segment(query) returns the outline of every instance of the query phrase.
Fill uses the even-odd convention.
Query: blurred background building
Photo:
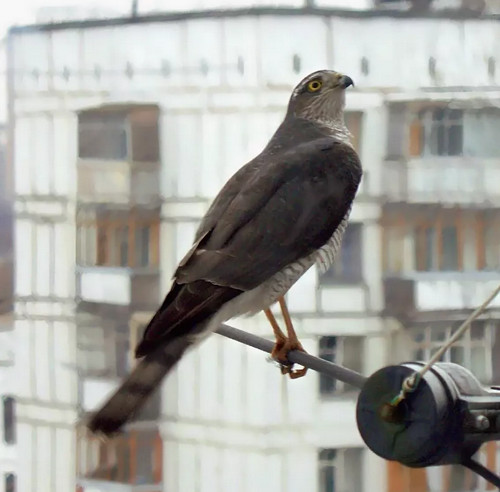
[[[289,381],[260,353],[215,335],[186,357],[133,424],[117,439],[104,442],[89,436],[75,423],[104,400],[131,367],[131,351],[145,323],[167,290],[175,267],[190,245],[199,220],[226,178],[261,150],[281,120],[293,86],[310,71],[330,67],[352,76],[357,88],[348,91],[346,120],[366,170],[338,261],[322,278],[312,268],[287,296],[296,326],[307,351],[367,374],[388,363],[427,358],[500,281],[500,87],[499,1],[444,1],[296,0],[265,2],[213,1],[179,2],[174,12],[150,12],[162,2],[149,2],[149,14],[133,1],[130,15],[111,18],[81,10],[44,9],[36,25],[13,28],[8,37],[9,125],[1,128],[10,133],[13,154],[0,167],[15,170],[15,336],[7,331],[5,346],[15,347],[15,368],[11,351],[0,352],[1,375],[8,382],[3,401],[3,442],[0,459],[5,491],[227,492],[231,491],[404,492],[486,490],[483,482],[457,468],[411,470],[380,460],[364,447],[355,425],[355,390],[312,372],[299,381]],[[445,357],[468,367],[486,384],[500,369],[499,338],[495,336],[500,318],[499,299]],[[254,333],[271,336],[264,316],[232,323]],[[482,459],[498,471],[495,443],[482,450]],[[7,264],[12,244],[5,239]]]

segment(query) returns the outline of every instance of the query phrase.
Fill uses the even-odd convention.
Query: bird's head
[[[321,70],[313,73],[304,78],[296,87],[293,91],[289,102],[287,114],[308,119],[329,125],[339,121],[343,122],[343,111],[345,104],[345,89],[354,84],[350,77],[334,71],[328,70]]]

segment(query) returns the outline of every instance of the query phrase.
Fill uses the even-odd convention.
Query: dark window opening
[[[16,440],[16,428],[15,405],[15,399],[11,397],[3,397],[3,421],[4,439],[5,443],[10,444],[15,444]]]

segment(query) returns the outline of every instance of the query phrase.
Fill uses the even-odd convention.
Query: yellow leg
[[[281,365],[281,370],[283,374],[288,374],[291,379],[296,379],[304,376],[307,371],[307,367],[296,371],[292,369],[293,365],[288,360],[287,355],[292,350],[297,350],[305,352],[296,334],[284,297],[280,297],[278,301],[283,315],[287,332],[287,337],[280,328],[273,314],[269,309],[265,310],[266,315],[273,329],[276,339],[276,343],[271,354],[272,358],[278,361]]]

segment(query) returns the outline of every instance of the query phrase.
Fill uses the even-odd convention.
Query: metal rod
[[[494,485],[498,488],[500,488],[500,478],[487,468],[480,463],[471,458],[463,460],[462,465],[484,478],[485,480]]]
[[[303,352],[297,351],[292,351],[287,355],[290,362],[299,364],[303,366],[334,378],[358,388],[361,389],[366,381],[366,377],[354,371]],[[275,344],[271,341],[224,324],[216,330],[218,334],[252,347],[270,354]]]

